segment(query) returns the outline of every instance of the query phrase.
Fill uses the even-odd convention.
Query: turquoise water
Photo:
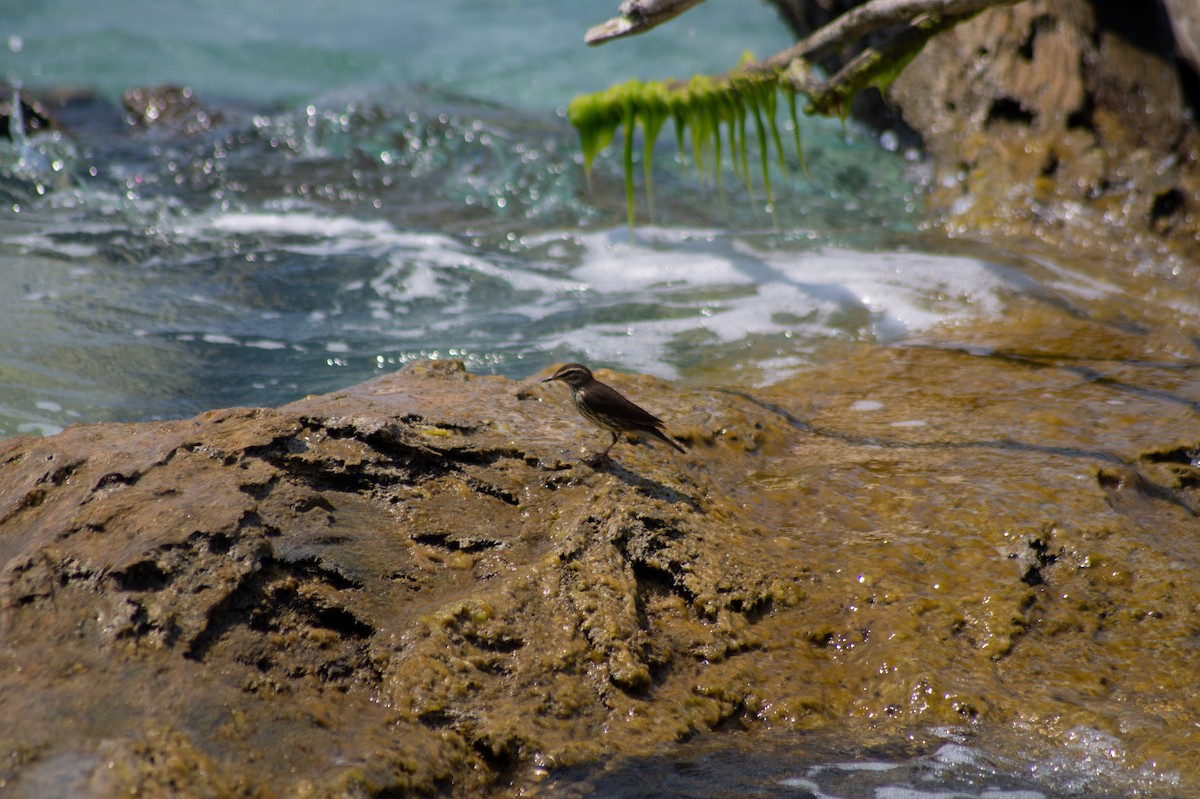
[[[275,3],[73,3],[29,2],[10,13],[0,71],[27,96],[41,97],[64,133],[27,132],[18,125],[0,151],[0,271],[9,290],[0,293],[0,436],[52,433],[73,422],[185,417],[213,407],[274,404],[351,384],[416,358],[462,357],[471,369],[520,378],[567,358],[686,379],[762,384],[803,366],[829,341],[885,341],[929,325],[998,308],[999,297],[1022,279],[1009,268],[968,256],[929,251],[914,227],[919,166],[852,126],[815,119],[802,125],[809,172],[775,169],[773,206],[756,183],[749,192],[729,170],[719,186],[664,142],[656,159],[654,215],[639,198],[637,240],[631,248],[618,155],[603,155],[588,187],[565,108],[572,95],[631,78],[664,78],[729,68],[748,50],[767,55],[790,41],[772,8],[763,4],[712,0],[660,31],[593,49],[581,44],[585,30],[614,13],[611,3],[361,3],[349,8],[316,2],[288,4],[285,19]],[[124,88],[165,84],[187,85],[212,124],[198,132],[134,127],[119,107]]]
[[[575,93],[597,90],[630,76],[646,79],[729,69],[747,49],[764,56],[788,45],[790,36],[768,4],[741,0],[709,0],[672,24],[673,33],[659,32],[614,45],[590,49],[581,42],[586,29],[614,15],[618,3],[607,0],[445,0],[435,3],[371,0],[347,4],[316,0],[299,0],[282,5],[264,0],[222,0],[131,3],[124,0],[14,0],[5,7],[6,47],[0,48],[0,76],[29,86],[82,87],[115,99],[128,87],[175,83],[189,85],[203,96],[297,103],[329,90],[357,87],[370,89],[421,84],[530,109],[549,110],[565,105]]]

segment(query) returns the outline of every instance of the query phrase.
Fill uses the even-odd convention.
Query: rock
[[[1068,253],[1110,258],[1113,240],[1123,241],[1123,262],[1171,261],[1174,266],[1200,261],[1200,133],[1191,107],[1198,99],[1192,42],[1197,23],[1194,3],[1166,3],[1175,35],[1158,3],[1127,4],[1105,0],[1028,0],[1013,6],[989,10],[930,41],[892,85],[886,101],[921,138],[933,166],[931,204],[951,233],[1024,244],[1035,239]],[[859,2],[855,0],[823,0],[816,4],[779,0],[785,15],[801,35]],[[881,127],[898,123],[874,92],[864,92],[853,111]],[[838,53],[825,65],[836,69],[845,55]]]
[[[1194,629],[1200,472],[1188,454],[1200,445],[1196,375],[1163,365],[1128,373],[1101,325],[1082,322],[1061,334],[1082,357],[1058,358],[1050,335],[1039,353],[896,347],[869,350],[764,392],[680,391],[644,377],[600,375],[663,415],[690,453],[618,443],[613,466],[594,470],[578,458],[607,439],[578,418],[561,387],[468,375],[458,363],[425,364],[278,409],[223,409],[183,421],[74,427],[54,437],[0,441],[0,784],[12,795],[381,795],[420,791],[464,795],[530,789],[554,769],[657,748],[708,730],[841,730],[858,741],[894,740],[941,725],[967,725],[1003,751],[1048,751],[1081,724],[1122,736],[1121,765],[1177,773],[1180,793],[1198,790],[1196,701],[1184,676],[1200,669]],[[853,410],[863,396],[878,402],[870,412]],[[1081,368],[1107,377],[1080,381]]]
[[[1188,0],[1161,0],[1173,33],[1177,57],[1186,64],[1192,73],[1192,82],[1200,72],[1200,8]],[[1200,90],[1200,86],[1193,85],[1193,92]]]
[[[21,115],[21,135],[27,135],[45,131],[58,130],[62,127],[42,102],[18,93],[12,86],[0,85],[0,139],[13,139],[12,120],[14,107],[13,102],[14,98],[19,96]]]
[[[191,88],[167,85],[149,88],[135,88],[125,91],[122,96],[122,104],[131,123],[138,127],[167,129],[191,136],[209,130],[216,124],[220,124],[222,118],[220,112],[209,112],[194,96]]]

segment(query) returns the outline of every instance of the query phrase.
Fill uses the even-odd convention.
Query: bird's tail
[[[681,453],[686,453],[687,449],[684,445],[657,428],[650,428],[649,432]]]

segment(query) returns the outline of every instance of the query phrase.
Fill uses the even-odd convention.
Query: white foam
[[[638,244],[631,249],[614,231],[580,236],[585,252],[583,263],[571,272],[594,294],[611,298],[652,298],[662,305],[695,308],[696,317],[674,315],[590,329],[584,336],[565,335],[558,345],[582,350],[594,356],[658,362],[661,357],[636,358],[636,350],[656,341],[663,343],[684,332],[700,329],[719,342],[736,342],[751,334],[768,335],[799,331],[802,336],[823,337],[836,333],[842,319],[851,319],[850,332],[889,340],[940,324],[975,316],[998,315],[1002,308],[1002,294],[1017,283],[995,265],[976,259],[920,253],[868,253],[836,248],[820,250],[761,250],[742,240],[721,242],[714,234],[702,231],[667,231],[640,228]],[[636,338],[638,346],[603,340]]]
[[[806,791],[815,797],[821,797],[825,796],[821,791],[820,786],[816,783],[805,778],[794,777],[780,780],[778,784],[783,787],[789,788],[793,788]]]
[[[977,765],[979,759],[974,749],[960,744],[948,743],[939,748],[933,757],[936,762],[947,765]]]
[[[232,233],[268,237],[290,237],[294,241],[272,241],[271,246],[277,249],[318,256],[357,254],[385,256],[390,265],[367,283],[372,291],[385,301],[404,304],[419,299],[461,300],[470,289],[473,277],[485,277],[501,281],[519,291],[541,292],[552,297],[562,293],[578,292],[587,288],[578,281],[557,274],[522,268],[510,263],[500,264],[475,254],[456,240],[446,235],[398,230],[388,221],[326,216],[302,212],[269,212],[233,213],[221,212],[179,230],[182,235],[202,238]],[[552,311],[537,306],[520,308],[534,320]],[[461,301],[443,310],[444,314],[471,312]],[[362,288],[362,281],[353,281],[355,288]]]
[[[238,213],[220,213],[205,219],[201,219],[190,229],[195,232],[209,230],[238,234],[259,234],[309,237],[330,242],[345,242],[351,240],[368,240],[389,238],[394,232],[394,228],[385,221],[355,219],[350,217],[327,216],[301,212],[242,212]],[[188,230],[185,226],[180,232]]]
[[[17,425],[16,429],[18,433],[29,434],[45,437],[49,437],[57,434],[63,431],[63,427],[52,423],[32,422],[25,422]]]
[[[965,317],[1000,314],[1003,294],[1017,282],[998,266],[974,259],[918,253],[872,253],[797,244],[760,248],[751,240],[728,237],[716,231],[640,228],[631,249],[626,228],[574,234],[574,247],[560,247],[558,256],[542,262],[476,250],[447,235],[399,230],[386,220],[365,220],[289,210],[245,213],[219,212],[187,222],[178,235],[220,239],[231,234],[263,237],[268,247],[321,257],[355,254],[380,258],[381,266],[374,276],[346,282],[364,294],[371,326],[389,338],[420,346],[433,331],[468,340],[477,328],[472,322],[494,312],[513,316],[512,330],[498,335],[495,345],[574,353],[589,359],[672,376],[664,363],[673,346],[735,345],[754,337],[784,336],[792,340],[772,353],[768,348],[755,364],[770,381],[793,370],[804,352],[830,336],[888,340]],[[552,317],[564,320],[531,336],[519,320],[534,323]],[[561,244],[565,233],[556,231],[529,241],[535,247],[548,242]],[[480,307],[491,297],[521,297],[505,307]]]
[[[16,245],[26,251],[45,252],[60,255],[69,259],[84,259],[95,255],[100,250],[94,245],[62,240],[63,237],[60,232],[54,237],[38,234],[28,234],[17,236],[4,237],[4,242]]]
[[[937,791],[921,790],[903,786],[882,786],[874,788],[874,799],[968,799],[971,794],[955,791]]]
[[[1048,283],[1049,287],[1080,298],[1084,300],[1097,300],[1121,294],[1121,290],[1110,282],[1094,276],[1085,274],[1049,260],[1034,259],[1043,269],[1059,278]]]
[[[267,339],[260,339],[256,340],[250,340],[243,342],[244,346],[266,350],[277,350],[286,349],[288,345],[286,343]]]
[[[839,770],[849,772],[887,772],[901,767],[899,763],[880,761],[852,761],[835,763],[830,766]]]

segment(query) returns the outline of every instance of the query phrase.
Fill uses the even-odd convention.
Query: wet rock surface
[[[934,169],[930,198],[932,209],[951,233],[965,237],[1046,243],[1059,250],[1095,256],[1192,263],[1200,259],[1200,133],[1194,113],[1198,100],[1195,58],[1196,11],[1193,4],[1172,2],[1132,4],[1099,0],[1028,0],[1013,6],[989,10],[930,41],[889,89],[885,104],[876,92],[862,93],[854,113],[878,126],[915,131]],[[802,35],[862,2],[858,0],[821,0],[815,3],[778,0],[783,17]],[[845,55],[833,57],[826,67],[838,68]]]
[[[139,128],[161,127],[182,135],[194,135],[208,130],[224,121],[221,113],[211,111],[204,107],[188,87],[165,85],[154,87],[138,87],[125,91],[122,96],[122,103],[128,123]]]
[[[533,790],[557,768],[654,751],[706,731],[838,731],[864,742],[892,741],[947,724],[1003,747],[1009,739],[1050,749],[1082,727],[1118,736],[1121,767],[1169,775],[1184,794],[1199,788],[1195,694],[1200,492],[1200,352],[1146,337],[1114,348],[1103,327],[1081,322],[1035,351],[1006,345],[1002,328],[956,344],[868,348],[767,391],[681,391],[645,377],[599,374],[662,415],[690,453],[618,443],[611,466],[593,469],[578,458],[607,437],[584,426],[561,387],[467,375],[457,363],[422,364],[347,390],[274,409],[225,409],[180,422],[74,427],[55,437],[6,440],[0,447],[0,780],[13,795],[386,795],[411,790],[457,794]]]

